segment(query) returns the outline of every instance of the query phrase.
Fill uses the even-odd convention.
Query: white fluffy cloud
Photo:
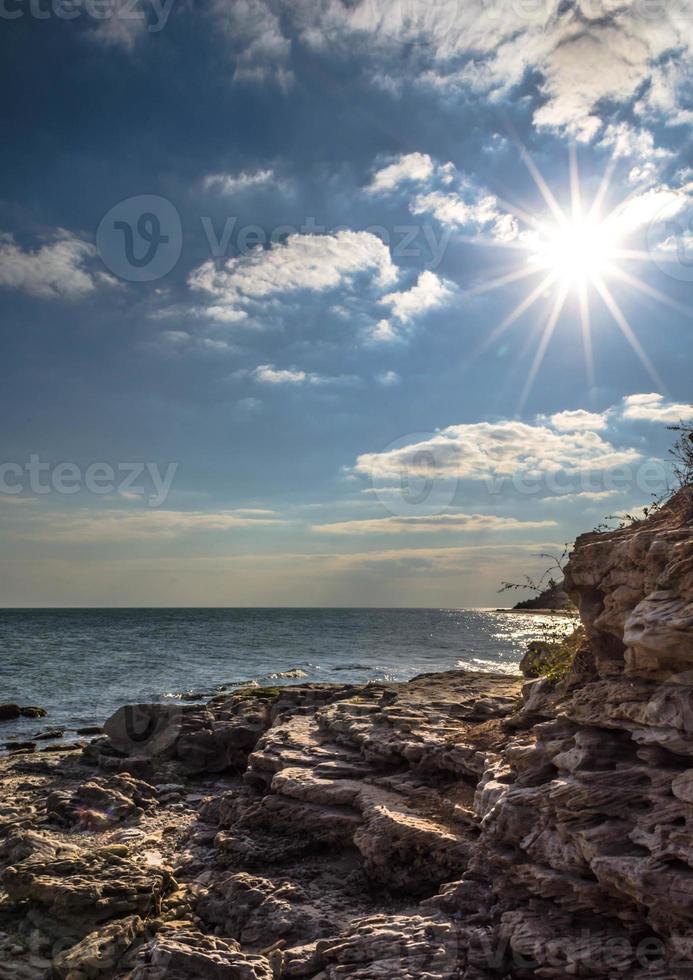
[[[52,240],[32,250],[20,247],[11,235],[0,235],[0,286],[20,290],[44,298],[79,299],[96,289],[99,284],[114,284],[114,279],[94,267],[96,256],[95,246],[59,228]]]
[[[430,179],[434,174],[436,169],[431,157],[427,153],[414,152],[401,156],[392,163],[378,170],[374,175],[371,184],[365,189],[369,194],[389,193],[404,183],[419,182],[424,182]]]
[[[434,273],[428,270],[420,275],[416,284],[410,290],[386,294],[380,302],[391,307],[394,316],[403,323],[409,323],[419,315],[445,304],[453,294],[451,287]]]
[[[358,457],[354,470],[375,480],[400,480],[403,473],[431,478],[432,470],[438,477],[480,480],[520,474],[531,476],[562,472],[572,474],[594,470],[601,470],[634,463],[640,459],[640,454],[632,448],[617,448],[595,431],[559,431],[542,422],[529,423],[513,420],[494,423],[487,422],[449,426],[428,438],[403,447],[380,453],[367,453]]]
[[[355,472],[370,477],[378,489],[374,491],[379,495],[391,485],[401,485],[403,478],[428,481],[465,479],[492,482],[509,476],[535,478],[553,474],[579,475],[612,470],[642,462],[643,456],[631,445],[615,445],[616,440],[623,440],[623,423],[648,422],[667,424],[693,420],[693,405],[669,401],[657,393],[628,395],[618,404],[598,413],[582,410],[567,410],[548,417],[539,415],[533,422],[509,420],[452,425],[425,437],[380,453],[364,453],[357,458],[354,468]]]
[[[431,214],[442,224],[452,228],[470,228],[477,232],[481,230],[502,242],[513,241],[519,235],[519,226],[515,217],[503,210],[496,197],[475,183],[469,176],[459,172],[453,163],[437,164],[428,154],[416,152],[400,156],[392,163],[376,172],[366,191],[371,194],[391,192],[403,185],[410,191],[414,189],[416,193],[409,205],[411,213],[415,215]]]
[[[410,206],[412,213],[416,215],[430,213],[443,224],[452,227],[469,227],[477,231],[483,230],[491,236],[501,242],[512,241],[518,237],[519,227],[516,218],[501,209],[496,198],[479,190],[468,187],[466,192],[446,192],[436,191],[418,195]]]
[[[693,405],[682,403],[675,403],[667,401],[661,394],[653,393],[649,394],[639,394],[628,396],[624,399],[622,413],[624,419],[639,421],[651,421],[666,424],[672,424],[693,420]]]
[[[313,526],[312,530],[317,533],[336,535],[361,535],[420,533],[434,533],[439,531],[467,533],[523,530],[552,527],[556,526],[556,522],[550,520],[524,521],[511,517],[481,514],[452,513],[448,514],[405,517],[401,516],[340,522]]]
[[[275,243],[267,250],[257,249],[246,255],[228,260],[219,268],[210,260],[191,273],[189,284],[191,288],[208,294],[214,300],[205,313],[219,320],[238,320],[246,316],[243,307],[247,302],[271,300],[278,295],[304,290],[320,293],[343,286],[350,287],[357,275],[368,273],[380,289],[396,282],[398,274],[387,247],[378,237],[368,232],[340,231],[333,234],[319,235],[293,234],[283,243]]]
[[[591,412],[584,410],[568,410],[552,415],[549,419],[551,426],[559,431],[599,431],[608,427],[608,414]]]

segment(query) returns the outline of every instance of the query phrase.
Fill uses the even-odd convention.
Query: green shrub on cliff
[[[556,683],[566,677],[573,667],[577,655],[584,648],[586,637],[584,627],[579,626],[574,632],[557,640],[541,640],[530,643],[528,650],[520,664],[520,669],[527,678],[547,677]]]

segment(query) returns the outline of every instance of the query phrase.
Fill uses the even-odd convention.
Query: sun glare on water
[[[590,386],[595,386],[595,372],[593,355],[591,305],[595,297],[602,303],[661,392],[667,391],[664,384],[614,295],[610,283],[616,280],[682,312],[682,308],[668,297],[627,272],[624,266],[628,261],[641,261],[651,258],[648,254],[623,247],[629,229],[624,217],[627,200],[605,214],[603,208],[609,189],[613,166],[608,170],[589,208],[584,207],[575,151],[571,153],[570,180],[570,208],[564,210],[527,152],[523,150],[522,156],[545,203],[548,215],[541,218],[509,203],[503,202],[525,228],[515,240],[503,243],[486,241],[477,237],[474,242],[513,249],[519,257],[516,270],[485,283],[471,292],[478,293],[499,289],[522,280],[540,275],[540,281],[486,338],[477,353],[481,353],[496,343],[501,336],[539,301],[548,299],[548,305],[533,361],[526,380],[518,408],[523,409],[533,387],[554,333],[569,300],[577,301],[588,382]]]

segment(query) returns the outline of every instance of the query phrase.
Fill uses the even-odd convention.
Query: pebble
[[[139,840],[146,836],[144,831],[139,830],[132,828],[127,828],[114,834],[114,840],[122,843]]]

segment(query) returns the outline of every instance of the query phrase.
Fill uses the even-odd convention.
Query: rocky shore
[[[567,977],[672,980],[693,976],[693,495],[685,490],[650,520],[621,531],[581,537],[567,569],[566,589],[579,608],[587,638],[562,680],[460,672],[422,676],[407,684],[314,685],[242,690],[198,706],[130,705],[113,715],[101,736],[80,747],[0,759],[0,978],[163,980],[307,978],[318,980]]]

